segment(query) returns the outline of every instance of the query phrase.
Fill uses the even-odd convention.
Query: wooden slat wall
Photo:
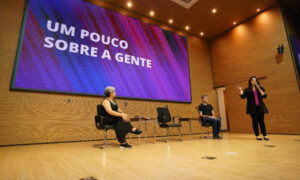
[[[2,1],[0,8],[0,57],[1,55],[0,67],[0,145],[23,144],[32,143],[55,142],[103,139],[103,132],[96,130],[94,123],[94,116],[96,112],[96,106],[102,98],[96,97],[56,94],[34,92],[10,91],[9,88],[15,57],[21,24],[25,0],[21,1]],[[156,107],[168,105],[172,115],[180,115],[184,117],[197,117],[196,107],[200,102],[200,96],[205,93],[209,95],[211,104],[213,104],[217,112],[217,97],[213,85],[212,73],[208,42],[193,36],[188,36],[188,46],[190,61],[190,68],[192,95],[193,100],[192,104],[172,103],[119,99],[118,102],[120,107],[132,117],[136,115],[143,116],[156,117]],[[200,129],[198,122],[193,122],[193,132],[199,133]],[[188,133],[188,126],[186,122],[183,126],[183,133]],[[150,135],[153,135],[152,128],[152,124],[148,124]],[[165,131],[158,128],[158,135],[164,135]],[[110,130],[109,138],[114,138],[114,132]],[[126,101],[129,106],[123,106]],[[70,97],[71,103],[66,102]],[[173,130],[173,134],[178,133]]]
[[[268,93],[268,97],[265,102],[270,112],[265,118],[268,132],[275,133],[300,134],[300,99],[298,86],[285,30],[279,5],[274,7],[262,13],[250,20],[219,36],[210,42],[212,61],[214,80],[214,86],[220,86],[225,85],[228,96],[228,108],[230,127],[230,132],[243,132],[252,133],[251,120],[249,116],[245,114],[246,108],[246,101],[239,98],[239,93],[236,87],[237,84],[229,84],[232,82],[248,79],[251,75],[262,76],[266,76],[262,83]],[[284,44],[285,50],[283,56],[278,56],[276,47],[280,44]],[[245,88],[248,82],[244,81],[239,84]]]

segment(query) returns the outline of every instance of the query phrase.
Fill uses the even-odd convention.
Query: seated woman
[[[117,138],[120,143],[120,148],[132,148],[132,146],[127,143],[126,140],[125,136],[130,132],[137,135],[142,133],[143,132],[139,130],[131,125],[128,115],[123,112],[118,106],[115,100],[114,99],[116,96],[115,88],[113,87],[106,87],[104,92],[106,97],[107,98],[103,99],[101,103],[102,107],[101,111],[103,112],[104,116],[104,122],[102,123],[109,125],[114,125],[115,127],[115,131]]]

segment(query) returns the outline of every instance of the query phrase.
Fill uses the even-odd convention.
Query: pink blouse
[[[258,95],[256,90],[253,90],[254,97],[256,106],[260,105],[259,104]]]

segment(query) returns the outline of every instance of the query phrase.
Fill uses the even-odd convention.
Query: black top
[[[252,89],[246,88],[243,93],[243,94],[239,96],[244,99],[245,98],[247,98],[247,102],[246,113],[249,114],[257,114],[257,111],[259,114],[263,114],[268,113],[267,107],[265,105],[263,101],[263,98],[267,98],[267,94],[265,93],[262,97],[258,89],[256,88],[258,100],[259,100],[259,104],[260,105],[256,106],[255,101],[254,94]],[[262,87],[260,87],[263,92],[265,92],[265,89]]]
[[[213,108],[211,104],[203,105],[205,104],[200,104],[198,107],[198,111],[201,111],[203,115],[205,115],[212,116],[212,112]]]
[[[106,116],[112,116],[108,113],[107,112],[102,104],[105,99],[103,99],[101,103],[101,115]],[[111,107],[113,111],[117,111],[118,110],[118,106],[115,100],[113,101],[115,102],[111,102],[111,101],[107,99],[110,103]]]

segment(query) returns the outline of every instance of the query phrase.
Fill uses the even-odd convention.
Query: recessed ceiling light
[[[200,36],[203,36],[204,34],[204,32],[200,32]]]
[[[169,19],[169,23],[172,24],[173,23],[173,19]]]
[[[234,21],[233,24],[236,25],[236,21]]]
[[[259,8],[255,11],[260,12],[260,9]]]
[[[155,12],[154,14],[154,11],[150,11],[150,16],[154,16]]]
[[[189,26],[186,26],[185,29],[188,30],[189,30]]]
[[[132,7],[132,3],[130,2],[128,2],[127,5],[129,8]]]
[[[214,8],[213,10],[212,8],[212,13],[216,13],[217,11],[218,10]]]

